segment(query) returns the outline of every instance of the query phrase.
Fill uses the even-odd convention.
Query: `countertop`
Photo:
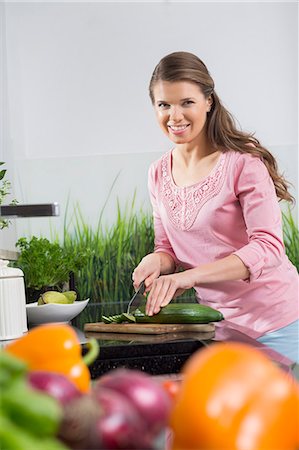
[[[91,337],[96,338],[100,347],[99,355],[90,367],[92,379],[97,378],[107,372],[118,367],[141,370],[147,373],[157,376],[169,376],[173,377],[180,372],[184,364],[193,353],[209,345],[213,345],[217,342],[226,342],[230,341],[245,343],[260,350],[284,370],[292,374],[299,380],[299,366],[287,358],[257,341],[248,335],[248,330],[237,326],[228,321],[215,322],[215,332],[204,333],[200,332],[167,333],[159,335],[145,335],[114,333],[104,333],[84,332],[82,324],[80,328],[76,326],[76,322],[71,323],[79,338],[84,354],[87,349],[85,345]],[[5,347],[10,341],[0,341],[0,347]]]
[[[178,374],[190,355],[204,347],[220,341],[227,341],[242,342],[259,349],[287,372],[293,372],[296,366],[292,361],[282,355],[260,343],[246,334],[246,330],[240,328],[227,321],[222,321],[215,324],[216,328],[215,333],[191,333],[193,332],[171,334],[155,335],[134,335],[110,333],[95,333],[85,332],[75,328],[77,332],[84,349],[84,344],[89,338],[93,337],[98,340],[100,347],[100,352],[98,358],[90,367],[91,374],[93,379],[98,377],[112,369],[119,367],[142,370],[153,375]]]

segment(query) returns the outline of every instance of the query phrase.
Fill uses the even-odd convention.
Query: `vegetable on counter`
[[[27,365],[5,351],[0,351],[0,383],[1,399],[0,412],[1,416],[0,425],[0,448],[4,450],[64,450],[67,448],[55,438],[57,432],[62,418],[62,408],[56,400],[47,395],[34,390],[27,381]]]
[[[127,369],[114,369],[93,383],[90,382],[90,374],[80,353],[81,349],[76,333],[70,326],[63,324],[48,324],[34,328],[25,336],[7,345],[1,356],[0,373],[0,388],[5,387],[0,412],[5,409],[5,419],[0,425],[0,447],[4,450],[61,450],[66,448],[80,450],[94,449],[101,450],[156,450],[156,440],[160,438],[160,434],[167,426],[172,403],[162,386],[149,375]],[[89,359],[93,356],[88,353]]]
[[[71,381],[64,375],[58,373],[43,371],[33,371],[28,374],[28,381],[30,385],[34,388],[38,390],[46,393],[54,398],[59,401],[60,405],[65,405],[73,399],[81,396],[82,394],[72,381]]]
[[[104,449],[115,449],[124,448],[132,450],[149,449],[153,449],[151,436],[142,417],[131,401],[127,397],[112,389],[104,388],[95,389],[95,397],[102,409],[103,414],[97,425],[97,430]]]
[[[115,369],[114,371],[100,377],[94,387],[95,392],[99,391],[103,388],[107,388],[117,392],[129,400],[134,406],[145,423],[147,428],[151,434],[156,434],[160,432],[167,422],[170,413],[171,405],[171,401],[161,385],[157,382],[149,375],[139,371],[123,369]]]
[[[90,388],[91,375],[87,366],[96,358],[99,350],[97,340],[91,339],[87,344],[89,347],[89,352],[82,358],[81,351],[81,346],[78,338],[72,327],[66,324],[56,324],[54,323],[41,325],[34,328],[21,338],[7,345],[5,351],[19,358],[27,363],[30,370],[35,370],[51,372],[56,372],[65,375],[82,392],[88,392]]]
[[[70,365],[77,370],[84,363],[78,352],[79,345],[70,326],[53,324],[49,326],[43,325],[35,328],[22,338],[8,345],[0,354],[0,386],[1,392],[0,415],[0,448],[4,450],[64,450],[68,449],[81,450],[156,450],[163,440],[173,403],[162,385],[151,376],[140,371],[125,369],[113,369],[90,385],[90,390],[83,392],[76,387],[69,375]],[[63,362],[68,369],[65,374],[59,372]]]
[[[100,449],[99,440],[96,431],[96,425],[100,415],[100,406],[90,393],[77,398],[75,398],[65,405],[63,419],[58,434],[59,439],[69,448],[78,450],[85,449]]]
[[[185,324],[190,323],[197,324],[214,322],[223,320],[224,318],[221,312],[214,309],[208,306],[194,303],[186,304],[188,303],[171,303],[160,309],[160,312],[152,316],[145,315],[145,307],[144,305],[138,308],[131,313],[130,314],[124,313],[112,316],[102,316],[103,323],[119,323],[126,322],[158,324]]]
[[[299,448],[299,432],[298,423],[299,401],[299,389],[296,380],[277,366],[260,351],[248,345],[234,342],[216,343],[197,352],[190,357],[182,371],[183,380],[180,387],[180,391],[171,414],[170,422],[174,435],[172,450],[216,450],[268,450],[272,449],[287,450],[295,450]]]
[[[134,408],[126,398],[114,391],[102,388],[95,393],[83,396],[66,405],[64,417],[58,436],[69,448],[78,450],[87,449],[107,450],[122,449],[133,450],[148,449],[152,448],[143,422]]]
[[[62,291],[64,292],[53,291],[49,290],[51,291],[46,291],[45,293],[41,294],[37,302],[38,306],[51,303],[58,304],[73,304],[75,301],[77,297],[77,293],[74,291]]]
[[[73,400],[67,404],[64,410],[64,417],[58,435],[61,440],[72,449],[80,450],[84,449],[111,450],[121,449],[125,450],[155,450],[156,446],[156,440],[167,425],[172,403],[162,386],[155,381],[151,376],[139,371],[124,369],[114,369],[97,380],[92,386],[92,390],[89,394]]]

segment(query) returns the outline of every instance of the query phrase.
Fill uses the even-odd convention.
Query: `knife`
[[[134,303],[134,309],[135,309],[141,304],[145,301],[145,296],[144,298],[143,294],[145,290],[145,285],[143,280],[139,286],[138,290],[136,291],[130,300],[128,306],[127,310],[127,314],[129,314],[133,303]]]

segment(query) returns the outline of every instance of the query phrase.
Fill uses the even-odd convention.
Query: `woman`
[[[174,144],[172,149],[150,166],[148,183],[154,218],[155,244],[154,252],[144,257],[133,273],[133,282],[136,289],[144,279],[148,297],[146,309],[149,315],[155,314],[175,297],[187,289],[194,287],[199,302],[220,310],[226,319],[245,329],[248,335],[261,341],[294,360],[298,360],[298,273],[286,256],[283,243],[281,217],[278,199],[292,201],[286,182],[278,172],[276,160],[259,142],[253,135],[237,130],[232,117],[221,103],[214,89],[214,83],[204,63],[195,55],[185,52],[175,52],[163,58],[155,68],[149,86],[150,95],[160,127]]]

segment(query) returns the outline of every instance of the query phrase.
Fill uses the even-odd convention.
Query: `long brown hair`
[[[197,84],[206,98],[211,97],[213,102],[210,111],[207,116],[207,135],[213,147],[223,151],[232,150],[242,153],[250,153],[260,158],[266,166],[275,186],[276,194],[279,199],[292,202],[295,200],[288,190],[288,183],[278,171],[278,166],[276,161],[272,154],[265,148],[260,143],[252,133],[248,133],[238,130],[234,119],[230,112],[224,107],[214,89],[214,82],[205,64],[196,55],[186,52],[175,52],[163,57],[155,68],[150,81],[149,92],[152,103],[154,103],[153,87],[159,81],[166,81],[170,82],[181,81],[189,81]]]

